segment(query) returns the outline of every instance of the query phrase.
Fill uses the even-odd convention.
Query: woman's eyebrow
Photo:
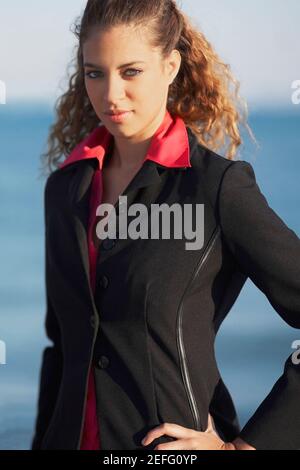
[[[139,63],[147,63],[144,61],[134,61],[132,62],[121,65],[120,65],[116,68],[120,69],[124,67],[130,66]],[[89,62],[85,62],[84,65],[86,67],[91,67],[101,69],[101,66]]]

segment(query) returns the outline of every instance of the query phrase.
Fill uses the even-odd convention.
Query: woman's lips
[[[131,115],[132,111],[127,111],[122,113],[111,115],[113,114],[107,114],[107,117],[113,122],[118,123],[122,122],[128,118]]]

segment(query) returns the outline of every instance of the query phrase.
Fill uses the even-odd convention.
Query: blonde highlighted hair
[[[214,151],[224,150],[226,158],[233,160],[242,141],[239,125],[243,124],[254,139],[252,132],[247,122],[248,111],[246,102],[239,96],[239,82],[234,78],[229,65],[223,62],[205,36],[185,13],[181,11],[174,0],[88,0],[83,15],[75,23],[73,32],[78,40],[75,57],[75,72],[68,78],[68,90],[55,102],[56,121],[51,126],[48,138],[48,151],[42,155],[44,165],[51,171],[57,168],[63,157],[68,155],[78,143],[92,131],[100,122],[91,104],[85,88],[82,47],[92,28],[97,27],[105,29],[122,25],[134,25],[148,28],[152,46],[160,48],[163,59],[175,48],[181,53],[181,66],[176,78],[169,88],[167,108],[171,115],[178,115],[195,134],[199,142]]]

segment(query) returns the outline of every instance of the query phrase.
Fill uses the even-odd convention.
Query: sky
[[[299,21],[300,15],[300,2],[296,0],[211,0],[206,2],[199,0],[178,0],[177,4],[205,34],[223,60],[231,65],[232,71],[241,84],[240,94],[251,103],[261,106],[287,106],[291,104],[292,82],[300,79],[300,55],[299,51],[300,35]],[[5,84],[6,96],[6,104],[13,100],[45,101],[51,103],[64,91],[67,83],[67,67],[73,58],[76,39],[70,28],[75,19],[81,15],[86,4],[86,0],[53,0],[49,3],[36,0],[12,0],[1,4],[0,11],[0,81]]]

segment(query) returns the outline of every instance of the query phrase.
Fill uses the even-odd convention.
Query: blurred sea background
[[[1,170],[0,175],[0,252],[1,260],[0,283],[0,339],[6,343],[6,364],[0,365],[0,449],[28,449],[31,441],[36,411],[39,374],[43,348],[49,344],[44,332],[45,302],[44,263],[44,232],[43,195],[45,180],[39,176],[40,155],[44,149],[49,126],[53,119],[51,108],[43,104],[29,106],[13,104],[0,107]],[[300,332],[286,324],[272,307],[265,296],[249,279],[234,306],[222,325],[216,340],[216,356],[222,376],[234,399],[242,426],[269,392],[283,371],[284,362],[293,351],[291,347],[293,340],[300,340]],[[300,237],[300,197],[299,186],[300,164],[300,108],[296,106],[288,109],[273,110],[262,110],[250,114],[249,122],[259,144],[258,150],[249,140],[240,152],[240,158],[248,161],[253,165],[258,183],[270,205],[292,230]]]

